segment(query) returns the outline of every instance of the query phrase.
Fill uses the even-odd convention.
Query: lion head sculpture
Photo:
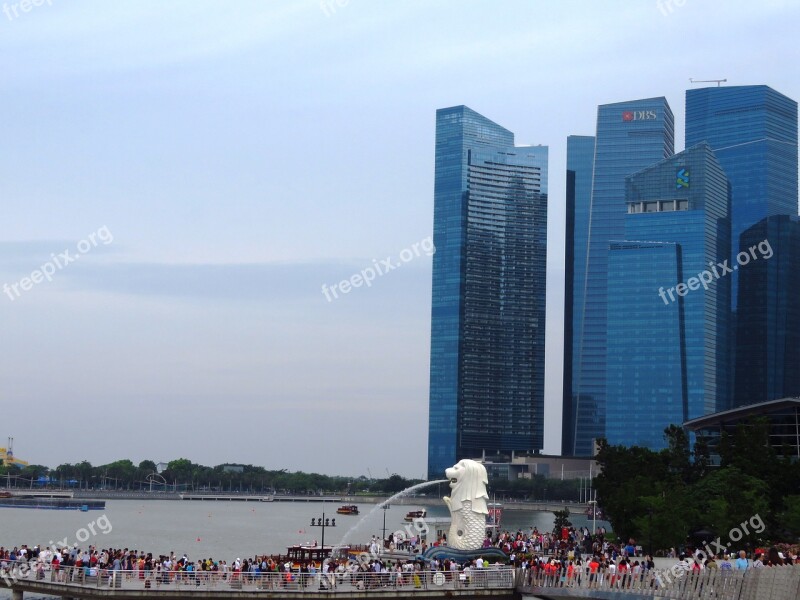
[[[449,506],[451,511],[461,510],[463,501],[471,501],[471,511],[484,514],[488,514],[487,502],[488,498],[487,488],[488,480],[486,469],[482,464],[473,460],[463,459],[452,467],[445,470],[445,475],[450,481],[451,494]]]

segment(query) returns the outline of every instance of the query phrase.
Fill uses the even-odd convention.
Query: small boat
[[[412,522],[417,519],[423,519],[426,517],[427,513],[426,509],[419,509],[421,510],[410,511],[405,515],[404,520],[408,522]]]
[[[337,514],[350,515],[359,515],[359,508],[355,505],[343,505],[336,510]]]

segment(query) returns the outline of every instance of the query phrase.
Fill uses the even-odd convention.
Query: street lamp
[[[311,526],[317,527],[321,527],[321,544],[320,555],[321,559],[320,564],[321,570],[325,560],[325,527],[336,527],[336,519],[331,520],[326,519],[324,509],[325,503],[323,499],[323,509],[322,516],[317,523],[315,518],[312,517]]]
[[[383,526],[382,545],[385,549],[386,535],[386,511],[390,508],[390,504],[382,504],[381,507],[383,510]]]

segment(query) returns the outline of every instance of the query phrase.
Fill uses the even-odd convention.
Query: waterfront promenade
[[[223,575],[216,573],[167,573],[146,575],[142,572],[73,568],[47,572],[41,577],[32,574],[14,579],[0,580],[0,588],[10,587],[13,600],[22,600],[25,593],[83,599],[104,598],[132,599],[157,598],[209,598],[226,599],[264,597],[279,599],[286,598],[333,596],[340,598],[391,597],[410,595],[421,598],[441,598],[457,596],[468,598],[511,597],[515,590],[517,570],[511,567],[499,566],[475,571],[464,576],[460,572],[446,573],[439,571],[416,571],[401,573],[377,573],[360,571],[353,573],[239,573]]]
[[[597,600],[647,599],[724,600],[796,600],[800,595],[800,565],[726,572],[716,569],[685,573],[677,578],[659,570],[636,577],[620,577],[601,572],[591,576],[585,574],[567,579],[526,569],[501,566],[464,572],[416,571],[401,573],[296,573],[230,574],[226,577],[216,574],[198,573],[144,574],[140,572],[102,570],[70,569],[47,573],[44,577],[33,576],[0,582],[0,587],[11,587],[13,600],[23,600],[25,593],[78,599],[213,598],[222,600],[244,598],[394,598],[401,595],[421,598],[527,598],[534,599],[591,598]]]

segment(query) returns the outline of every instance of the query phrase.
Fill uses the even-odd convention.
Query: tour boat
[[[348,515],[359,515],[359,508],[355,505],[343,505],[338,508],[336,512],[339,514]]]
[[[412,522],[417,519],[424,519],[427,513],[425,508],[420,510],[410,511],[405,515],[404,520],[408,522]]]

